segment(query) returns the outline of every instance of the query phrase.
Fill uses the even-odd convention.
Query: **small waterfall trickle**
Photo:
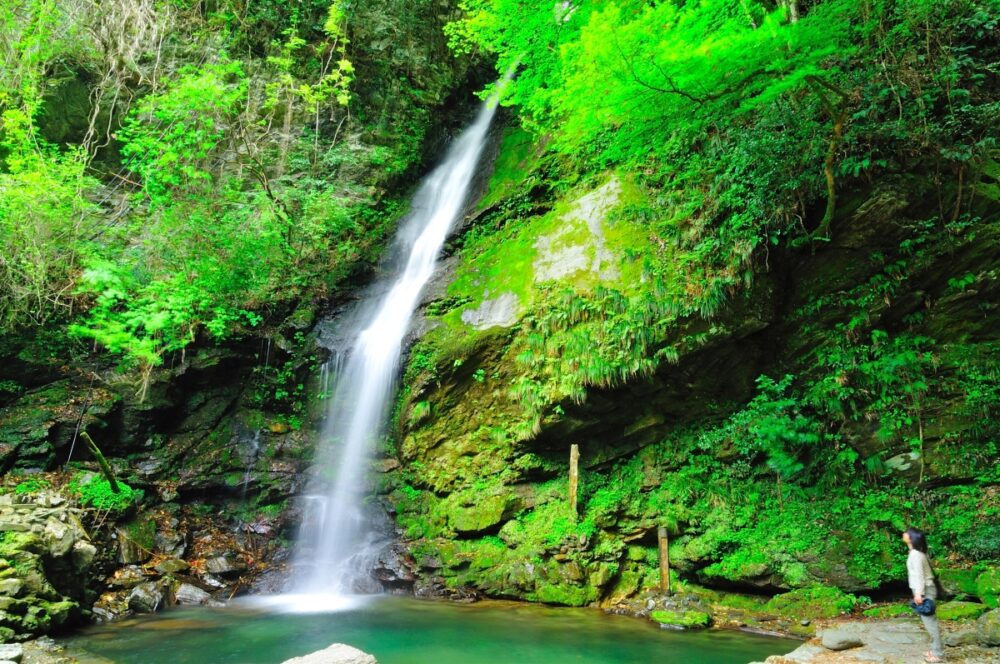
[[[257,429],[247,441],[247,448],[244,454],[245,462],[245,468],[241,486],[241,501],[246,503],[247,492],[252,476],[252,472],[260,454],[261,438],[261,430]]]
[[[426,178],[413,199],[411,213],[398,232],[391,256],[396,257],[386,279],[371,289],[373,295],[359,305],[352,331],[339,331],[345,347],[335,354],[331,365],[322,370],[321,381],[330,381],[331,396],[309,488],[303,502],[304,515],[293,559],[292,590],[296,596],[336,597],[371,588],[371,571],[379,552],[386,543],[370,526],[364,504],[366,462],[384,428],[405,337],[422,292],[433,273],[444,242],[463,211],[496,106],[492,100],[484,104],[473,124],[455,141],[441,164]]]

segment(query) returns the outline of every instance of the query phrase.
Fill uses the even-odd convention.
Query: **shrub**
[[[82,505],[100,510],[105,510],[122,514],[135,504],[142,500],[144,492],[133,488],[121,481],[117,482],[119,493],[113,492],[107,479],[99,476],[85,473],[79,473],[70,481],[66,488],[68,492],[78,497]]]

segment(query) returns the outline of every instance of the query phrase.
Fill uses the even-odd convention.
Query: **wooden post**
[[[116,494],[120,492],[114,473],[106,459],[96,444],[86,431],[81,431],[80,436],[87,444],[90,450],[91,454],[95,457],[102,472],[108,481],[111,491]]]
[[[665,593],[670,593],[669,560],[669,552],[668,548],[669,542],[668,537],[667,528],[663,527],[658,527],[659,554],[661,585],[661,590]]]
[[[579,474],[578,470],[579,454],[579,446],[572,443],[570,451],[569,486],[569,501],[571,510],[573,515],[577,516],[577,501]]]

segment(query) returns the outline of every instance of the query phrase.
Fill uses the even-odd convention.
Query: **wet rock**
[[[169,558],[157,563],[154,567],[154,569],[162,574],[175,574],[185,572],[191,567],[187,562],[176,558]]]
[[[210,602],[212,598],[208,592],[191,584],[183,583],[175,590],[175,599],[178,605],[201,605]]]
[[[219,589],[225,587],[226,583],[214,576],[210,574],[203,574],[199,576],[199,578],[203,584],[211,588]]]
[[[129,589],[149,579],[146,573],[141,567],[134,565],[130,565],[118,569],[108,578],[106,582],[108,586]]]
[[[342,644],[333,644],[327,648],[301,657],[297,657],[286,660],[281,664],[378,664],[375,657],[355,648]]]
[[[157,532],[154,537],[154,545],[157,550],[165,554],[176,557],[181,557],[185,554],[186,548],[186,544],[185,537],[180,532]]]
[[[416,563],[405,547],[397,543],[384,549],[379,556],[377,561],[372,569],[373,576],[387,589],[407,589],[412,586],[416,579]]]
[[[374,471],[378,473],[387,473],[399,468],[401,464],[396,458],[383,458],[382,459],[378,459],[371,462],[371,466]]]
[[[164,595],[155,582],[144,582],[134,587],[128,596],[127,600],[129,609],[136,613],[152,613],[157,611],[164,602]]]
[[[827,649],[837,651],[845,650],[862,646],[863,642],[857,632],[845,629],[831,629],[823,631],[820,635],[821,644]]]
[[[231,577],[238,576],[247,569],[246,564],[238,558],[232,552],[204,559],[204,570],[213,575],[217,575],[225,577]]]

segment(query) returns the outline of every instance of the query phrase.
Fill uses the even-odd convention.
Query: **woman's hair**
[[[908,536],[912,548],[925,554],[928,552],[927,540],[924,532],[914,527],[909,527],[905,532]]]

